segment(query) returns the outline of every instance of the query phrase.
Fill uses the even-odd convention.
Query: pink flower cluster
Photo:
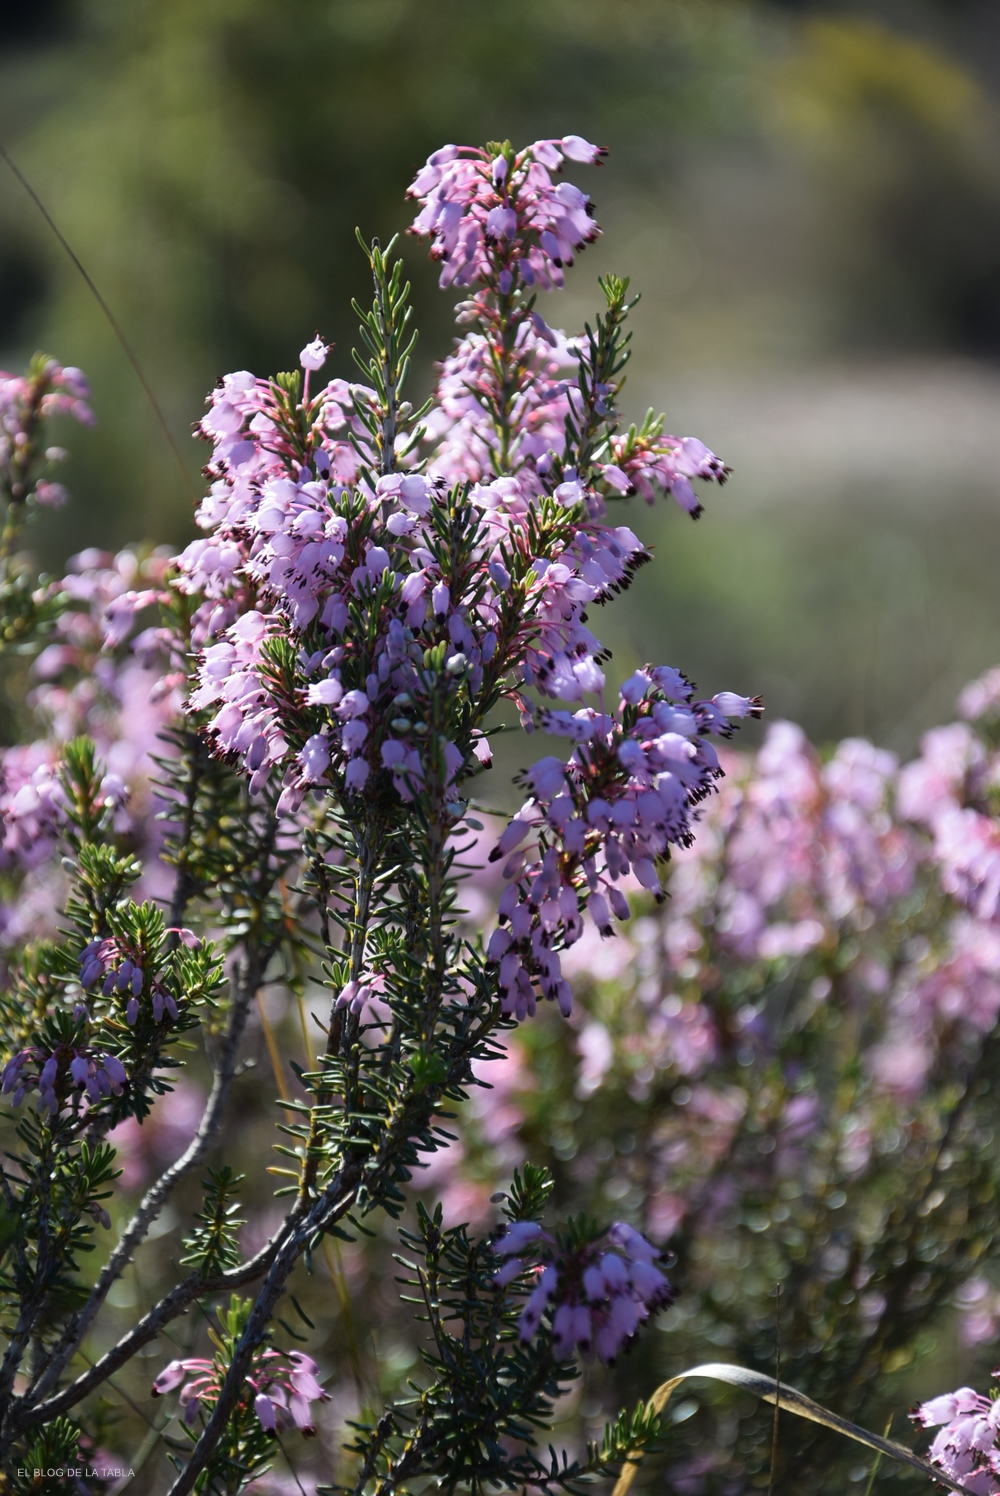
[[[511,352],[519,371],[518,387],[510,399],[507,462],[537,492],[544,491],[554,455],[564,453],[566,415],[581,412],[576,370],[581,351],[579,341],[547,326],[540,314],[535,311],[518,319]],[[475,331],[456,341],[454,352],[439,364],[434,406],[424,421],[425,440],[431,445],[431,469],[449,482],[488,480],[499,460],[500,439],[489,409],[498,399],[494,336]],[[494,321],[487,297],[482,296],[464,306],[461,320]]]
[[[78,1044],[60,1046],[49,1054],[36,1046],[21,1050],[8,1061],[2,1073],[2,1094],[11,1094],[12,1105],[19,1106],[27,1092],[38,1088],[38,1109],[55,1115],[62,1108],[62,1098],[77,1090],[83,1090],[92,1103],[96,1103],[110,1094],[120,1095],[127,1080],[125,1068],[116,1056]]]
[[[558,827],[582,816],[577,763],[543,760],[528,782],[539,790],[501,838],[498,857],[475,874],[477,919],[485,901],[500,909],[500,927],[488,946],[502,981],[518,984],[504,999],[513,1012],[537,947],[547,965],[546,924],[560,963],[543,974],[571,985],[583,1011],[576,1032],[575,1096],[584,1102],[603,1086],[629,1106],[665,1099],[645,1146],[641,1175],[649,1229],[662,1240],[694,1211],[702,1225],[739,1198],[748,1176],[735,1177],[725,1161],[749,1112],[765,1118],[772,1146],[761,1166],[762,1189],[812,1176],[818,1140],[829,1137],[825,1108],[794,1062],[775,1068],[794,1033],[841,1020],[840,1033],[857,1019],[865,1037],[850,1115],[831,1144],[835,1171],[859,1185],[899,1139],[924,1137],[941,1083],[974,1056],[1000,1016],[1000,920],[992,907],[988,866],[971,881],[937,826],[957,813],[975,829],[975,846],[989,845],[999,761],[992,734],[966,722],[929,734],[916,761],[901,768],[890,753],[852,738],[821,758],[796,726],[778,722],[753,757],[719,749],[726,775],[717,793],[695,807],[701,818],[693,844],[673,844],[665,904],[644,908],[614,940],[605,940],[581,863],[568,893],[557,879],[571,866]],[[504,1147],[517,1140],[518,1117],[535,1116],[530,1084],[522,1080],[504,1100]],[[624,914],[642,888],[631,860],[629,875],[596,892],[612,913]],[[983,1339],[996,1318],[992,1289],[968,1304],[969,1336]],[[962,696],[991,720],[990,676]]]
[[[897,763],[891,755],[855,738],[842,742],[829,762],[823,765],[799,728],[783,722],[772,727],[749,775],[736,775],[712,829],[726,840],[724,878],[715,895],[718,915],[714,925],[724,947],[744,959],[778,959],[816,949],[841,925],[856,925],[872,909],[883,909],[909,891],[915,875],[918,849],[915,837],[893,819],[891,800]],[[719,844],[711,838],[694,852],[678,875],[678,911],[697,908],[705,886],[704,872],[714,883],[715,871],[710,865]]]
[[[549,327],[531,302],[518,298],[521,288],[562,286],[562,267],[598,233],[589,200],[567,181],[553,184],[551,174],[567,160],[592,164],[605,153],[576,136],[537,142],[516,154],[507,146],[479,150],[449,146],[431,156],[409,191],[423,206],[410,231],[432,238],[432,257],[444,260],[441,285],[482,286],[459,310],[459,320],[479,327],[457,342],[454,353],[441,364],[434,405],[424,427],[432,446],[431,469],[452,481],[483,481],[492,472],[515,471],[530,492],[554,491],[562,503],[584,500],[594,518],[603,511],[604,498],[637,492],[652,501],[655,484],[695,517],[702,511],[690,482],[693,477],[723,482],[729,470],[705,445],[694,439],[662,435],[663,418],[605,441],[594,455],[593,471],[581,475],[567,462],[567,420],[585,428],[588,415],[579,374],[592,352],[585,337],[571,338]],[[594,378],[594,415],[613,416],[616,387]]]
[[[202,599],[194,618],[192,638],[197,647],[220,635],[245,606],[248,578],[286,591],[296,626],[303,629],[317,614],[317,595],[328,581],[328,568],[339,564],[337,549],[344,537],[338,524],[327,534],[324,518],[317,522],[318,500],[348,493],[373,455],[365,443],[367,433],[354,412],[353,401],[373,398],[371,390],[335,379],[309,399],[307,378],[324,360],[310,348],[302,352],[308,363],[302,406],[309,432],[307,450],[299,449],[274,386],[244,371],[227,375],[215,390],[200,429],[215,450],[208,470],[214,481],[195,518],[209,538],[192,542],[178,558],[181,590]]]
[[[62,460],[66,455],[59,447],[49,447],[42,452],[37,449],[43,423],[53,415],[66,414],[86,425],[93,424],[93,415],[87,403],[89,392],[86,381],[79,369],[59,365],[55,360],[36,358],[26,375],[16,375],[0,370],[0,485],[7,500],[20,504],[30,501],[48,507],[60,507],[68,496],[63,486],[42,476],[37,472]]]
[[[245,1382],[253,1394],[254,1411],[261,1426],[268,1433],[295,1426],[308,1438],[316,1433],[311,1404],[328,1401],[330,1397],[317,1380],[318,1367],[310,1357],[301,1352],[266,1349],[257,1354]],[[217,1399],[227,1368],[217,1360],[188,1358],[171,1361],[152,1384],[152,1396],[163,1396],[180,1386],[179,1399],[185,1424],[194,1424],[203,1402],[210,1408]]]
[[[325,393],[316,396],[307,462],[291,462],[277,433],[282,420],[272,392],[255,381],[236,391],[224,382],[212,406],[238,412],[245,431],[228,414],[217,437],[212,469],[220,475],[201,517],[213,540],[194,542],[180,558],[181,587],[206,593],[194,629],[206,643],[191,706],[213,709],[210,731],[220,751],[241,756],[256,793],[277,773],[283,782],[282,811],[293,813],[308,787],[333,777],[355,793],[383,769],[403,798],[410,798],[434,763],[445,787],[469,770],[469,756],[453,740],[427,741],[423,724],[440,674],[430,681],[424,662],[427,650],[442,644],[444,677],[475,693],[488,673],[510,677],[516,700],[529,712],[516,678],[553,698],[571,702],[602,688],[605,679],[595,659],[602,647],[581,621],[585,608],[624,583],[645,552],[631,531],[582,518],[551,543],[547,555],[531,553],[529,520],[536,496],[514,476],[474,485],[468,496],[468,559],[462,570],[449,569],[440,544],[438,521],[446,500],[442,481],[414,473],[393,474],[349,487],[323,412],[343,407]],[[295,702],[283,701],[274,689],[268,658],[269,642],[290,630],[304,642],[298,659],[306,684]],[[524,595],[515,619],[507,600],[518,583]],[[300,747],[289,742],[289,720],[298,716]],[[568,485],[559,502],[579,503],[578,486]],[[244,579],[254,583],[256,604],[250,606]],[[478,762],[488,758],[487,745],[479,741]]]
[[[900,770],[893,756],[859,740],[845,740],[824,765],[796,726],[781,723],[771,729],[752,767],[733,762],[722,795],[707,811],[697,846],[679,854],[671,883],[672,900],[662,936],[673,985],[718,960],[717,951],[743,963],[790,962],[839,950],[847,941],[856,955],[841,982],[849,1000],[880,1006],[885,1016],[883,1038],[869,1052],[868,1061],[876,1087],[902,1098],[917,1096],[943,1038],[957,1028],[981,1035],[992,1027],[1000,1010],[1000,926],[990,888],[998,873],[995,824],[988,813],[988,787],[996,770],[992,751],[968,723],[937,730],[926,737],[920,757]],[[918,884],[946,899],[939,924],[945,939],[904,938],[898,955],[886,948],[884,935]]]
[[[14,448],[24,444],[17,439],[17,432],[24,429],[25,421],[18,419],[25,409],[33,409],[36,399],[40,402],[37,413],[38,419],[45,419],[57,414],[68,414],[85,424],[93,424],[93,415],[87,403],[90,393],[87,381],[81,370],[71,366],[61,366],[53,359],[44,360],[38,376],[29,374],[19,375],[0,370],[0,418]]]
[[[925,826],[934,838],[934,853],[941,865],[943,887],[973,915],[991,922],[1000,919],[1000,830],[989,804],[1000,779],[1000,759],[969,722],[958,722],[926,734],[920,758],[901,772],[899,792],[900,811],[906,818]],[[976,692],[975,684],[962,694],[966,707],[976,706],[984,717],[990,709],[986,692]]]
[[[119,940],[110,937],[91,941],[85,948],[80,959],[80,982],[85,991],[100,983],[103,996],[117,995],[126,997],[125,1020],[129,1027],[134,1027],[140,1015],[140,1001],[147,979],[136,953],[123,947]],[[177,1020],[179,1010],[175,997],[154,974],[149,980],[151,1014],[158,1025],[166,1014],[172,1019]],[[185,944],[200,943],[191,931],[179,932]]]
[[[356,794],[382,773],[405,800],[434,784],[447,795],[490,757],[480,728],[462,743],[454,735],[426,732],[444,681],[456,699],[499,681],[530,728],[533,710],[524,686],[567,702],[601,690],[600,644],[583,624],[583,610],[625,584],[647,554],[629,529],[600,524],[603,502],[593,485],[561,466],[566,414],[581,392],[559,376],[576,353],[511,293],[516,279],[554,285],[544,266],[566,258],[594,228],[577,191],[549,175],[564,159],[597,160],[598,150],[569,136],[563,142],[541,142],[516,156],[448,147],[431,161],[412,190],[425,204],[414,230],[433,233],[439,254],[471,253],[467,274],[487,281],[471,308],[485,329],[457,352],[428,425],[443,460],[431,459],[428,474],[405,470],[376,477],[370,437],[357,411],[376,405],[374,391],[336,379],[311,396],[308,385],[329,351],[319,338],[300,354],[305,376],[300,399],[245,372],[227,376],[214,393],[201,432],[213,442],[212,488],[197,517],[208,538],[193,542],[178,560],[179,588],[202,599],[193,616],[192,640],[203,651],[191,708],[212,713],[208,730],[218,751],[242,760],[255,794],[277,781],[280,812],[292,816],[310,787],[330,782]],[[469,479],[464,560],[456,565],[442,544],[448,477]],[[512,330],[516,369],[501,419],[509,438],[499,478],[491,473],[503,443],[491,394],[505,317]],[[296,646],[298,680],[291,697],[274,662],[276,646],[290,635]],[[540,529],[538,504],[550,489],[566,520]],[[697,471],[716,478],[725,471],[705,448]],[[445,650],[440,665],[427,664],[433,650]]]
[[[31,671],[37,683],[28,701],[50,727],[50,735],[60,743],[85,730],[93,736],[109,768],[109,782],[125,783],[151,769],[151,753],[163,751],[158,739],[167,723],[176,716],[185,679],[184,643],[157,622],[134,635],[137,619],[169,599],[167,579],[171,564],[169,550],[161,548],[142,556],[127,548],[115,555],[91,548],[70,559],[68,572],[55,587],[65,604],[54,626],[55,639],[41,651]]]
[[[51,587],[65,602],[54,626],[54,639],[43,648],[32,666],[33,686],[27,702],[48,730],[44,739],[0,751],[0,868],[18,877],[17,897],[0,914],[0,939],[5,944],[53,932],[66,897],[61,869],[52,856],[64,824],[65,807],[59,777],[62,744],[83,732],[92,737],[107,771],[101,790],[117,833],[127,837],[146,867],[140,891],[146,897],[164,892],[166,872],[155,860],[164,833],[154,786],[154,757],[166,751],[162,735],[176,717],[185,671],[171,632],[156,625],[129,639],[137,615],[164,597],[169,555],[161,550],[141,558],[128,549],[114,556],[92,549],[72,559],[67,575]]]
[[[997,1444],[1000,1427],[1000,1398],[990,1399],[965,1386],[954,1392],[936,1397],[918,1406],[911,1416],[918,1427],[939,1429],[927,1454],[930,1461],[974,1496],[996,1496],[1000,1489],[1000,1449]],[[995,1371],[993,1377],[1000,1377],[1000,1371]]]
[[[431,257],[443,263],[440,286],[468,286],[479,280],[495,280],[502,295],[509,295],[517,278],[526,285],[550,289],[563,286],[562,266],[572,264],[575,252],[598,236],[589,198],[568,181],[553,182],[552,174],[560,172],[565,160],[594,165],[607,152],[573,135],[557,140],[541,140],[516,153],[510,147],[494,149],[448,145],[434,152],[413,182],[408,194],[422,204],[411,232],[432,237]]]
[[[0,752],[0,868],[4,871],[27,871],[38,864],[48,853],[63,817],[63,795],[58,776],[58,755],[55,745],[47,741],[9,747]]]
[[[569,737],[576,745],[568,763],[554,757],[541,758],[525,776],[534,793],[502,835],[490,859],[507,858],[503,876],[510,881],[499,902],[500,925],[490,938],[487,958],[498,963],[503,1012],[522,1018],[535,1011],[535,984],[568,1015],[571,1005],[570,986],[562,975],[557,948],[572,946],[583,933],[582,912],[587,912],[602,935],[612,933],[611,914],[626,920],[631,911],[619,883],[630,873],[651,893],[662,895],[658,866],[673,847],[690,844],[695,807],[709,792],[722,770],[708,735],[731,733],[730,718],[760,715],[760,702],[723,692],[711,701],[692,702],[693,689],[681,674],[668,666],[638,671],[624,683],[614,718],[590,709],[546,712],[541,719],[549,732]],[[532,831],[538,839],[530,849],[515,850]]]
[[[180,555],[86,552],[74,560],[57,590],[65,605],[37,662],[31,704],[48,729],[48,739],[0,758],[1,853],[15,893],[3,915],[5,944],[55,930],[67,890],[56,852],[64,815],[58,772],[61,744],[82,731],[92,735],[108,770],[103,787],[115,834],[125,837],[146,865],[139,896],[164,897],[169,874],[157,858],[162,838],[153,768],[187,683],[191,646],[198,672],[189,707],[209,717],[208,735],[216,750],[242,762],[255,794],[274,782],[280,811],[292,819],[313,785],[351,794],[391,785],[403,800],[435,792],[453,821],[462,814],[461,781],[491,761],[484,730],[428,732],[430,721],[460,722],[470,697],[497,689],[516,704],[529,731],[543,701],[576,705],[603,692],[602,645],[584,623],[585,610],[625,586],[648,554],[628,527],[603,524],[604,500],[630,486],[611,460],[581,476],[565,463],[567,418],[587,415],[574,373],[585,343],[555,333],[515,295],[518,286],[561,284],[562,266],[597,231],[582,193],[551,176],[564,160],[597,160],[596,149],[570,136],[497,161],[459,150],[434,188],[441,231],[469,190],[462,245],[479,223],[486,286],[466,310],[481,322],[444,375],[426,439],[438,448],[427,472],[405,469],[378,478],[369,434],[357,411],[376,402],[371,389],[339,380],[316,384],[329,349],[319,338],[302,350],[302,397],[244,372],[227,376],[213,394],[201,431],[212,443],[211,488],[197,515],[204,534]],[[653,826],[644,787],[662,799],[670,773],[645,729],[635,728],[642,760],[609,793],[617,820],[604,826],[592,759],[622,733],[593,708],[572,718],[580,815],[588,815],[584,856],[571,851],[578,826],[560,827],[561,807],[541,800],[553,834],[566,830],[555,901],[571,883],[597,917],[608,898],[622,911],[619,876],[662,854],[671,834],[684,835],[688,812],[677,803]],[[522,1015],[534,1008],[534,988],[570,1007],[556,947],[580,925],[565,906],[558,930],[552,925],[545,873],[525,863],[512,930],[529,914],[531,929],[506,955],[522,975],[504,988],[505,1009]],[[133,1028],[147,1003],[154,1023],[177,1017],[177,1002],[130,951],[102,939],[85,950],[80,975],[86,992],[99,988]],[[510,437],[505,451],[491,412],[496,349],[512,330],[515,368],[505,415]],[[49,365],[38,417],[58,407],[83,417],[83,384]],[[465,546],[457,564],[440,542],[457,498],[446,491],[452,478],[472,482],[464,502]],[[693,806],[715,769],[699,728],[691,763],[676,768]],[[190,635],[145,620],[146,612],[170,601],[175,588],[193,602]],[[355,1012],[383,997],[386,975],[373,969],[347,984],[338,1001]],[[291,643],[295,658],[294,685],[287,691],[273,665],[275,647]],[[96,1061],[82,1086],[101,1090],[108,1072]],[[707,453],[701,475],[722,476],[722,465]],[[613,414],[613,389],[600,387],[597,404]],[[13,424],[25,388],[10,386]],[[593,744],[578,741],[584,717],[593,724]],[[632,827],[622,819],[631,799],[637,807]]]
[[[638,492],[648,504],[654,502],[657,490],[670,493],[681,507],[697,519],[702,512],[702,506],[692,486],[691,479],[710,479],[724,484],[730,469],[697,438],[661,436],[661,422],[640,436],[633,432],[612,438],[610,446],[616,462],[602,466],[601,473],[607,483],[625,493]]]
[[[560,1246],[534,1221],[514,1222],[493,1246],[497,1255],[507,1259],[494,1278],[501,1288],[532,1271],[536,1281],[520,1319],[520,1337],[527,1342],[535,1336],[546,1313],[551,1314],[553,1352],[558,1360],[568,1360],[578,1351],[586,1360],[596,1357],[610,1366],[630,1343],[649,1314],[668,1307],[676,1297],[674,1289],[658,1265],[662,1253],[628,1223],[616,1222],[598,1238],[578,1244]]]

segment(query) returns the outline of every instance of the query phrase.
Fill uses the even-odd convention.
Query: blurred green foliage
[[[606,232],[549,307],[550,320],[574,329],[590,309],[597,272],[629,272],[644,298],[631,390],[633,409],[667,408],[669,429],[692,430],[735,464],[735,478],[695,532],[674,512],[635,521],[668,555],[625,610],[629,653],[691,664],[706,688],[765,689],[771,713],[793,713],[820,737],[861,730],[903,747],[943,712],[962,679],[1000,656],[991,585],[1000,550],[988,412],[1000,389],[991,361],[1000,347],[1000,174],[990,82],[974,75],[989,38],[989,7],[917,1],[782,5],[756,0],[472,0],[95,0],[52,1],[0,12],[0,131],[125,325],[182,447],[212,382],[228,368],[282,369],[316,330],[337,341],[331,372],[349,376],[353,329],[343,310],[366,283],[354,227],[386,237],[409,220],[403,193],[415,167],[441,142],[581,132],[613,149],[605,173],[583,173]],[[0,350],[14,364],[40,343],[91,375],[100,427],[77,443],[70,480],[78,501],[38,533],[49,563],[84,545],[147,537],[180,541],[190,532],[190,499],[143,395],[97,306],[10,174],[0,183]],[[930,473],[906,423],[881,415],[886,390],[905,404],[913,370],[965,416],[949,460]],[[410,249],[422,386],[448,345],[450,304],[418,246]],[[738,412],[766,391],[760,422],[771,424],[804,378],[813,392],[773,443],[748,441]],[[863,436],[840,422],[830,381],[865,388],[872,420]],[[953,385],[971,359],[982,378],[978,404]],[[192,442],[188,469],[196,484],[201,453]],[[816,465],[817,430],[833,457]]]

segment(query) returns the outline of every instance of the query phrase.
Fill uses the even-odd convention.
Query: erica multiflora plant
[[[727,469],[701,442],[664,435],[662,419],[625,427],[618,409],[628,351],[629,282],[607,276],[596,322],[575,339],[547,327],[536,302],[597,231],[588,197],[561,176],[566,163],[595,164],[603,152],[571,135],[516,151],[507,143],[438,151],[410,188],[446,285],[467,288],[460,338],[424,410],[404,398],[414,334],[400,263],[373,243],[374,305],[362,314],[361,382],[319,379],[329,351],[319,336],[302,350],[299,370],[267,379],[239,371],[219,381],[199,430],[212,446],[197,539],[181,553],[83,554],[62,582],[17,583],[5,637],[40,644],[30,704],[46,735],[3,758],[4,870],[8,893],[3,1021],[13,1136],[2,1167],[6,1352],[0,1365],[0,1448],[12,1475],[51,1429],[93,1445],[112,1380],[139,1353],[170,1340],[193,1305],[212,1326],[209,1354],[165,1354],[152,1391],[179,1401],[172,1492],[237,1491],[268,1466],[285,1427],[310,1431],[324,1393],[309,1355],[284,1346],[291,1276],[323,1247],[404,1211],[413,1172],[448,1140],[443,1126],[541,1001],[572,1011],[562,957],[592,925],[605,936],[630,910],[622,888],[632,876],[655,897],[672,847],[686,846],[722,768],[712,742],[760,703],[728,692],[703,701],[676,667],[650,664],[611,692],[593,615],[651,557],[614,510],[632,494],[669,493],[696,515],[693,479],[724,480]],[[535,1442],[587,1357],[611,1362],[673,1294],[656,1243],[627,1221],[544,1219],[549,1177],[526,1166],[499,1198],[495,1225],[479,1236],[424,1209],[404,1229],[407,1280],[426,1326],[423,1378],[356,1429],[354,1489],[387,1492],[427,1477],[455,1486],[574,1486],[655,1440],[658,1418],[642,1409],[611,1424],[599,1444],[570,1454],[539,1454]],[[212,1155],[225,1125],[250,1007],[273,981],[326,990],[320,1047],[283,1099],[281,1215],[263,1246],[246,1255],[235,1232],[239,1179],[214,1168],[172,1286],[118,1340],[91,1342],[110,1295],[180,1183]],[[458,921],[463,858],[477,831],[475,796],[504,707],[560,742],[525,775],[526,801],[495,847],[506,885],[495,930],[471,933]],[[153,1125],[198,1030],[213,1073],[204,1112],[186,1151],[157,1178],[107,1249],[108,1200],[115,1190],[114,1129]],[[78,375],[40,362],[25,381],[7,380],[6,532],[15,537],[31,503],[25,483],[46,399],[81,400]]]

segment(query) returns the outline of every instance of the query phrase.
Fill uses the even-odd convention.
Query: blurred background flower
[[[697,530],[664,508],[636,520],[661,550],[617,614],[612,642],[623,674],[647,658],[685,659],[707,695],[723,686],[765,692],[772,714],[794,717],[820,742],[854,732],[909,753],[923,729],[946,716],[960,684],[1000,657],[994,586],[1000,546],[997,481],[1000,324],[1000,163],[996,101],[999,12],[988,0],[515,0],[500,9],[481,0],[174,0],[9,0],[0,10],[0,132],[110,300],[148,371],[195,480],[203,452],[185,439],[209,386],[224,370],[289,368],[314,332],[335,343],[329,373],[350,375],[348,294],[367,290],[353,228],[384,236],[409,220],[402,193],[419,163],[443,140],[528,139],[573,130],[610,147],[612,168],[592,184],[605,233],[546,307],[550,322],[573,328],[591,309],[599,271],[628,271],[643,296],[642,330],[627,403],[667,410],[669,430],[695,430],[736,469]],[[79,502],[37,531],[43,559],[54,565],[80,546],[146,538],[177,543],[189,536],[191,503],[134,377],[92,299],[16,180],[0,181],[0,362],[14,367],[39,344],[90,372],[100,426],[75,444],[67,478]],[[448,354],[450,302],[416,244],[407,255],[421,336],[419,382],[429,386],[432,360]]]

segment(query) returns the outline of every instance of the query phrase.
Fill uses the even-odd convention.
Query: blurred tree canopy
[[[868,360],[994,358],[1000,347],[1000,177],[990,79],[976,76],[990,8],[958,3],[780,4],[743,0],[406,0],[48,0],[0,6],[0,132],[125,326],[197,480],[202,452],[185,438],[214,379],[232,367],[268,372],[289,366],[315,330],[337,342],[331,372],[350,374],[351,296],[366,291],[354,225],[385,239],[409,221],[403,194],[415,168],[443,141],[582,133],[612,147],[606,171],[583,173],[605,230],[546,314],[571,329],[588,313],[598,271],[628,272],[644,295],[631,392],[636,413],[653,402],[735,462],[736,478],[694,534],[680,533],[680,515],[637,516],[668,553],[629,614],[634,656],[701,658],[705,686],[771,687],[771,708],[796,711],[816,733],[858,729],[889,737],[906,716],[916,674],[922,706],[903,735],[930,721],[965,674],[1000,656],[1000,633],[986,607],[954,608],[973,558],[1000,558],[992,478],[969,497],[972,530],[929,534],[928,584],[917,600],[909,573],[887,600],[878,539],[864,529],[875,510],[883,533],[910,542],[909,471],[879,497],[839,491],[853,470],[846,431],[841,475],[815,479],[805,450],[776,452],[770,466],[794,469],[799,492],[771,510],[744,504],[768,486],[770,467],[741,450],[737,426],[712,416],[717,389],[751,390],[766,381]],[[81,546],[147,536],[178,541],[190,531],[190,500],[136,380],[94,302],[17,182],[7,173],[0,191],[0,349],[10,365],[41,345],[88,371],[101,424],[77,443],[70,478],[76,501],[38,536],[50,562]],[[420,383],[447,346],[449,304],[420,245],[407,250],[420,328]],[[869,704],[851,708],[850,629],[881,638]],[[936,648],[910,660],[914,608],[931,615]],[[781,682],[819,670],[816,680],[787,690]],[[901,679],[898,700],[877,681]],[[844,597],[844,573],[864,606]],[[749,545],[757,574],[739,564]]]

